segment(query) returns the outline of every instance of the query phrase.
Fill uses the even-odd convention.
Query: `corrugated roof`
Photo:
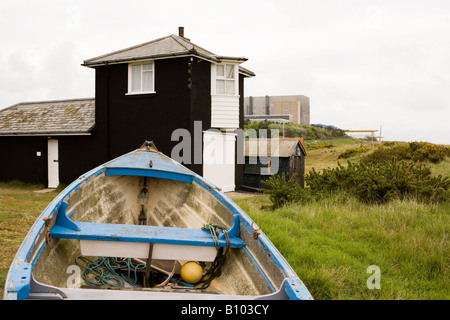
[[[142,60],[151,59],[161,59],[186,55],[195,56],[202,59],[214,62],[219,63],[223,60],[247,61],[246,57],[233,57],[219,56],[191,42],[186,38],[173,34],[171,35],[138,45],[113,52],[93,58],[85,60],[83,66],[92,67],[109,63],[125,63]],[[254,76],[253,72],[244,68],[240,68],[240,72],[248,76]]]
[[[245,156],[260,157],[270,156],[273,157],[288,157],[294,154],[296,149],[298,145],[304,154],[307,155],[302,144],[299,139],[280,138],[277,143],[272,143],[274,139],[245,139]]]
[[[95,98],[89,98],[87,99],[79,99],[20,103],[0,111],[0,135],[20,135],[75,134],[85,134],[90,132],[95,126]]]

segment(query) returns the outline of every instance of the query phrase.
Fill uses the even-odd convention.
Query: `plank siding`
[[[221,128],[234,129],[239,128],[239,122],[240,111],[239,96],[221,96],[213,95],[211,98],[212,103],[211,110],[211,127],[216,128]]]

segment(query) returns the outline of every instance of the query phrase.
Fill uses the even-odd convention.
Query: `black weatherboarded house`
[[[172,133],[178,129],[185,129],[192,135],[191,158],[185,165],[226,191],[241,187],[243,180],[243,164],[236,163],[236,136],[233,131],[243,127],[244,78],[255,75],[240,65],[248,59],[241,57],[228,57],[217,55],[194,44],[184,36],[184,29],[180,27],[178,36],[174,34],[145,43],[84,61],[83,66],[95,69],[95,98],[31,103],[22,103],[0,111],[0,147],[2,151],[0,181],[16,179],[27,182],[40,183],[54,188],[59,182],[69,183],[85,172],[98,165],[139,147],[146,140],[153,140],[160,151],[169,156],[181,139],[172,141]],[[205,161],[212,154],[210,150],[221,151],[233,160],[222,163]],[[194,161],[194,134],[199,134],[202,146],[201,161]],[[210,133],[208,129],[216,129],[216,134]],[[209,153],[204,152],[207,143]]]

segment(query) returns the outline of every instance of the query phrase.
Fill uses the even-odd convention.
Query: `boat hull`
[[[145,150],[136,150],[96,168],[82,176],[61,192],[43,212],[32,227],[17,253],[11,266],[6,283],[4,298],[9,299],[51,298],[72,299],[278,299],[312,299],[308,290],[283,257],[262,231],[255,240],[252,220],[229,197],[203,178],[158,152]],[[180,265],[188,260],[207,261],[209,265],[219,250],[220,244],[225,247],[225,232],[221,232],[217,240],[212,241],[205,230],[204,243],[187,242],[199,238],[199,232],[206,225],[219,225],[228,231],[232,244],[228,249],[220,274],[204,290],[195,287],[177,288],[149,288],[145,286],[127,286],[119,288],[89,288],[81,276],[79,267],[75,262],[79,256],[94,256],[96,252],[102,252],[106,255],[147,259],[150,244],[155,253],[151,252],[152,262],[159,263],[178,261]],[[88,239],[88,224],[92,230],[103,230],[110,226],[128,231],[101,232]],[[82,241],[98,241],[99,249],[94,248],[94,243]],[[140,254],[132,251],[141,246]],[[156,234],[165,234],[157,239]],[[143,228],[148,232],[143,235]],[[187,234],[184,239],[180,234]]]

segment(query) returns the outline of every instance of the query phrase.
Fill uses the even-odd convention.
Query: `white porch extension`
[[[220,132],[219,130],[209,130],[204,132],[203,137],[203,177],[218,187],[224,192],[235,191],[235,159],[236,137],[235,133]]]
[[[233,131],[239,128],[240,105],[239,84],[239,65],[241,61],[226,60],[221,63],[211,63],[211,129],[204,132],[203,137],[203,177],[211,182],[218,187],[224,192],[235,191],[236,145],[236,133]]]

